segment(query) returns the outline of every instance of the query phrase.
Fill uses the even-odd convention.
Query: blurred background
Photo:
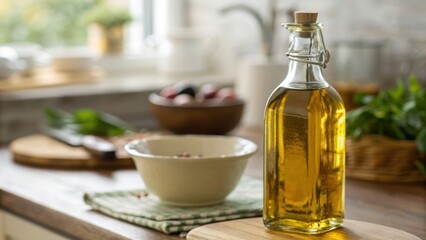
[[[403,1],[399,0],[350,0],[346,1],[330,0],[319,1],[243,0],[91,0],[0,0],[0,142],[6,142],[13,138],[37,131],[37,122],[42,118],[40,109],[46,105],[54,105],[70,111],[84,107],[94,108],[117,115],[137,127],[152,129],[159,127],[152,118],[147,103],[147,94],[179,81],[187,81],[197,84],[212,82],[235,87],[237,91],[247,102],[243,123],[258,128],[264,96],[285,77],[288,59],[284,55],[288,47],[288,31],[279,24],[292,21],[293,10],[319,11],[318,21],[324,24],[323,32],[326,45],[331,53],[331,60],[324,73],[328,81],[350,99],[354,91],[376,92],[380,89],[392,86],[397,79],[404,79],[411,74],[415,74],[422,84],[426,84],[426,2],[422,0]],[[268,87],[251,91],[250,86],[257,86],[255,82],[249,82],[247,76],[257,76],[255,81],[272,78]],[[272,64],[275,68],[273,76],[269,76],[262,68]],[[262,96],[260,107],[253,103],[257,96]]]

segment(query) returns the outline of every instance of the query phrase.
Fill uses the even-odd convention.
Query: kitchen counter
[[[7,148],[1,148],[0,153],[0,209],[23,218],[69,238],[86,239],[148,239],[152,240],[183,239],[173,235],[168,235],[146,228],[108,217],[91,210],[83,201],[84,192],[108,191],[139,188],[143,187],[142,181],[135,170],[69,171],[36,168],[17,164],[13,161]],[[424,184],[383,184],[347,179],[346,186],[346,218],[380,224],[404,230],[426,240],[426,189]],[[262,175],[261,151],[250,160],[246,174],[258,177]],[[248,134],[247,137],[259,142],[259,137],[255,134]]]

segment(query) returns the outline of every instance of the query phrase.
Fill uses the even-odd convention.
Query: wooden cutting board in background
[[[229,221],[205,225],[194,229],[190,231],[186,240],[246,240],[250,239],[257,240],[320,240],[328,240],[386,240],[393,239],[416,240],[422,240],[419,238],[406,232],[393,228],[365,222],[352,220],[345,220],[344,226],[335,230],[319,235],[306,235],[273,231],[267,229],[263,224],[261,218],[248,218],[250,219],[245,219]]]
[[[72,169],[88,169],[107,168],[111,169],[130,168],[134,168],[134,164],[132,159],[124,153],[123,149],[124,143],[119,143],[118,139],[111,141],[117,146],[117,159],[109,160],[102,160],[92,157],[87,151],[80,147],[73,147],[44,135],[31,135],[16,139],[9,145],[14,161],[23,164],[43,167]],[[141,138],[145,136],[154,135],[151,133],[139,133],[134,135],[138,138]]]

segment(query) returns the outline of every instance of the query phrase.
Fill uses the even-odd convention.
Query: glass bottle
[[[336,228],[343,223],[344,215],[344,176],[345,154],[345,109],[342,101],[335,89],[326,82],[322,74],[322,68],[325,68],[329,58],[329,54],[325,47],[321,30],[322,24],[316,22],[316,13],[295,12],[296,23],[285,24],[286,28],[291,31],[289,49],[287,55],[290,61],[287,76],[271,95],[267,103],[265,111],[264,154],[264,202],[263,219],[265,226],[273,230],[288,231],[311,234],[319,234]]]

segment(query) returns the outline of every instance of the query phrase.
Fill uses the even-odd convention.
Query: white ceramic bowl
[[[248,140],[242,138],[226,136],[200,135],[178,135],[174,136],[155,136],[131,142],[125,146],[126,151],[131,155],[140,174],[148,190],[159,198],[161,202],[171,205],[184,206],[202,206],[216,204],[222,202],[231,191],[235,188],[241,177],[250,156],[254,154],[257,150],[256,144]],[[189,157],[181,157],[182,153],[190,153]]]

